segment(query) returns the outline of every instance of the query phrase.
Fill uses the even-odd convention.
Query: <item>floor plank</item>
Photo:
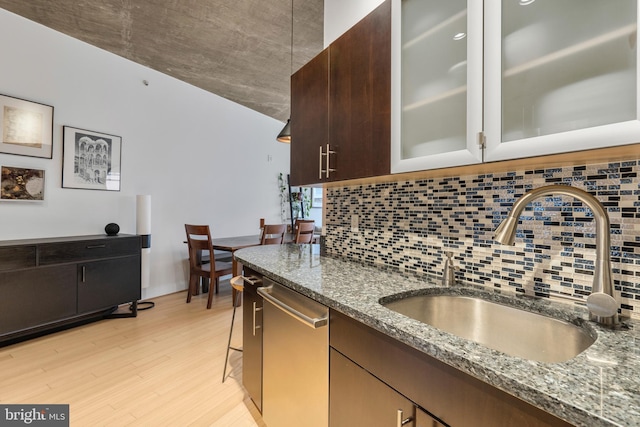
[[[232,351],[226,381],[221,382],[232,311],[229,281],[222,281],[211,310],[206,310],[207,294],[195,296],[190,304],[185,303],[186,293],[182,292],[153,299],[156,305],[152,309],[139,311],[137,318],[125,318],[104,320],[9,346],[0,348],[0,404],[70,404],[70,425],[75,426],[204,426],[265,427],[257,410],[241,385],[242,372],[241,353]],[[236,314],[232,346],[241,347],[242,315]]]

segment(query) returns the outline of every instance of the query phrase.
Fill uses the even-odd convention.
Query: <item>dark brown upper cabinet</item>
[[[325,150],[329,140],[329,47],[311,60],[291,77],[291,131],[292,137],[290,157],[290,181],[292,185],[301,185],[321,182],[320,170],[326,163],[325,158],[321,157],[320,151]]]
[[[391,1],[387,0],[344,34],[291,77],[291,130],[292,136],[290,177],[292,185],[307,185],[384,175],[390,173],[390,128],[391,122],[390,107],[391,85]]]

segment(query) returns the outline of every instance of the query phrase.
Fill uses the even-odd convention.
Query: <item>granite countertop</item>
[[[584,352],[569,361],[558,363],[546,363],[517,358],[452,335],[383,307],[379,302],[380,298],[398,294],[440,292],[444,289],[438,281],[428,277],[420,277],[381,266],[371,266],[352,261],[321,256],[319,245],[304,245],[288,244],[251,247],[235,252],[236,257],[245,265],[278,282],[456,368],[573,424],[580,426],[640,426],[640,322],[629,320],[624,323],[628,327],[613,331],[587,321],[587,328],[598,337],[596,342]],[[532,304],[533,310],[561,316],[587,318],[586,309],[559,302],[507,295],[520,305]],[[453,292],[476,291],[472,288],[460,287]],[[490,294],[505,298],[492,290]]]

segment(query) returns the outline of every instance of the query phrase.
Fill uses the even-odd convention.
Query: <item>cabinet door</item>
[[[76,288],[75,265],[65,265],[61,266],[52,266],[12,271],[0,272],[0,335],[15,332],[66,319],[76,314]]]
[[[446,427],[446,425],[440,422],[419,408],[416,408],[416,420],[415,427]]]
[[[329,113],[329,93],[329,52],[327,48],[294,74],[291,79],[291,133],[292,137],[290,161],[290,183],[295,186],[313,184],[326,180],[320,170],[326,167],[326,157],[320,154],[326,152],[326,146],[329,141],[328,117]]]
[[[86,263],[78,264],[78,282],[77,286],[78,304],[78,313],[87,313],[109,308],[127,302],[137,301],[141,296],[141,281],[140,256],[130,256]]]
[[[413,403],[331,347],[330,352],[330,427],[375,426],[415,426],[415,416]]]
[[[390,170],[390,122],[391,14],[390,0],[387,0],[329,46],[330,55],[329,142],[335,154],[334,172],[330,173],[330,180],[342,180],[388,174]]]
[[[638,10],[637,0],[615,0],[517,1],[485,0],[485,129],[487,141],[486,160],[498,160],[579,150],[638,142],[640,138],[640,124],[638,113],[637,57],[637,32]]]
[[[392,125],[392,172],[403,172],[478,163],[482,161],[479,134],[482,130],[482,31],[483,5],[481,1],[471,0],[393,0],[392,19]]]
[[[257,294],[254,287],[246,283],[243,294],[243,358],[242,377],[243,385],[259,411],[262,412],[262,299]],[[245,273],[248,275],[256,276],[254,274]]]

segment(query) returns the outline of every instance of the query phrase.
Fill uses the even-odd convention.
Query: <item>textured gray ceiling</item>
[[[289,117],[289,79],[292,73],[323,49],[323,0],[27,0],[0,0],[0,7],[63,33],[194,85],[282,121]],[[291,58],[292,1],[293,5],[293,66]]]

